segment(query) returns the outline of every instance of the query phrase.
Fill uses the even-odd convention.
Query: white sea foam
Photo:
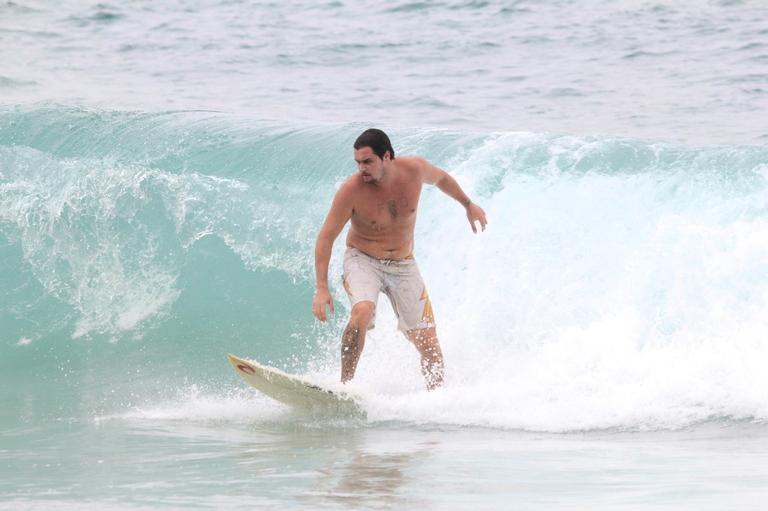
[[[195,385],[190,385],[181,389],[176,397],[133,407],[131,409],[105,415],[99,415],[94,418],[97,422],[121,419],[125,420],[176,421],[207,422],[216,421],[238,423],[249,423],[265,421],[285,413],[286,407],[257,393],[242,388],[224,393],[206,391]]]
[[[481,148],[482,158],[471,157],[454,169],[459,180],[489,215],[488,231],[473,236],[460,208],[444,195],[428,191],[421,207],[415,250],[432,297],[448,371],[447,385],[436,393],[423,392],[415,352],[386,319],[387,302],[379,301],[384,311],[370,335],[359,371],[358,383],[367,395],[368,418],[375,421],[397,420],[547,431],[617,428],[638,429],[679,428],[715,418],[767,421],[768,409],[760,391],[768,386],[768,374],[762,368],[768,349],[764,341],[768,328],[768,223],[760,213],[768,199],[763,185],[736,195],[693,170],[659,173],[649,160],[647,170],[639,174],[563,173],[562,161],[537,174],[498,169],[499,159],[507,157],[515,140]],[[552,145],[553,158],[575,153]],[[501,175],[493,191],[482,193],[489,180]]]

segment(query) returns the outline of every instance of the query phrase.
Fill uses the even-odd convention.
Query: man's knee
[[[356,303],[352,308],[350,322],[350,323],[362,330],[367,329],[368,326],[373,316],[374,308],[374,304],[369,301],[364,301]]]

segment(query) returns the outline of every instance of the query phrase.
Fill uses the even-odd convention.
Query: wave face
[[[448,367],[447,387],[436,394],[423,391],[415,351],[400,337],[384,300],[355,381],[372,420],[485,426],[546,431],[677,428],[714,418],[765,421],[768,417],[764,396],[768,375],[762,366],[768,355],[768,148],[757,146],[684,147],[621,138],[556,136],[532,133],[480,133],[391,128],[397,154],[420,154],[452,172],[471,196],[486,209],[490,223],[485,234],[472,235],[461,208],[434,188],[425,188],[416,235],[416,254],[432,296]],[[235,352],[332,382],[338,371],[338,337],[346,319],[339,277],[333,279],[338,310],[330,325],[316,325],[311,315],[314,238],[338,185],[354,170],[350,144],[365,125],[326,126],[278,124],[207,112],[132,113],[39,106],[0,108],[0,322],[4,397],[23,419],[120,413],[181,414],[211,410],[211,417],[241,416],[243,405],[262,410],[272,406],[257,398],[246,405],[232,390],[242,387],[226,365],[225,352]],[[342,240],[338,240],[330,273],[340,275]]]

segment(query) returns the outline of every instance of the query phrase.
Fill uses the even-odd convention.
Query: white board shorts
[[[342,280],[352,306],[363,301],[371,301],[374,306],[373,315],[367,329],[375,328],[376,309],[379,293],[384,293],[389,299],[398,320],[398,329],[405,333],[409,331],[433,327],[435,326],[434,312],[425,286],[413,255],[401,260],[377,259],[355,248],[346,249],[344,257]]]

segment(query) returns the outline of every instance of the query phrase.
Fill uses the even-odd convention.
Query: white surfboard
[[[336,411],[346,414],[360,415],[365,413],[357,400],[349,393],[329,389],[296,375],[292,375],[275,368],[263,365],[251,360],[243,359],[228,353],[228,358],[236,373],[253,387],[269,397],[292,407],[307,409],[319,408]]]

